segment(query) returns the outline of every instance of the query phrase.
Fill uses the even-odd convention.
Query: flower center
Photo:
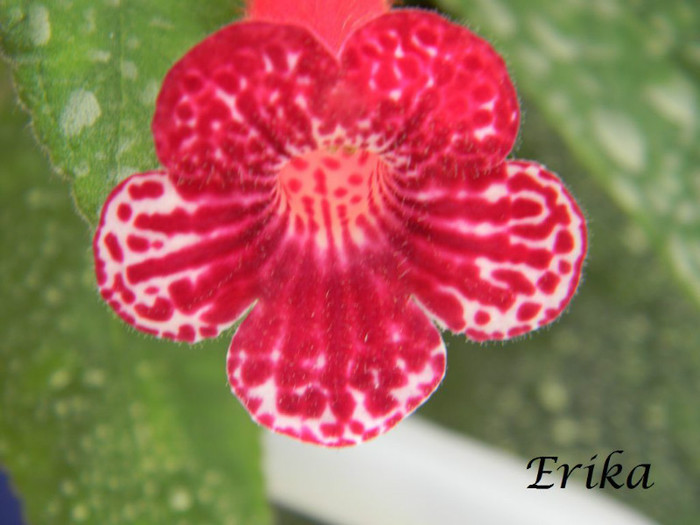
[[[349,242],[361,245],[365,241],[368,227],[374,224],[374,218],[381,202],[378,196],[380,177],[385,171],[383,163],[377,155],[362,150],[338,149],[334,150],[316,150],[290,160],[281,170],[279,176],[279,185],[282,198],[280,203],[281,211],[290,213],[292,227],[297,235],[314,236],[317,244],[322,248],[337,247]]]

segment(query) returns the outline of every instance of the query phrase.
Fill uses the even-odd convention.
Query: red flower
[[[216,335],[243,319],[228,352],[228,375],[233,390],[259,424],[303,440],[333,446],[355,444],[385,432],[427,399],[445,372],[445,348],[435,324],[478,341],[515,337],[553,321],[565,308],[577,286],[587,245],[583,214],[557,177],[533,162],[504,160],[515,140],[519,117],[517,98],[502,59],[481,38],[433,13],[412,9],[388,11],[382,1],[284,3],[269,0],[252,5],[248,20],[227,26],[192,49],[168,73],[157,102],[152,131],[163,170],[132,175],[113,191],[105,204],[94,242],[97,277],[102,296],[124,320],[144,332],[189,343]]]

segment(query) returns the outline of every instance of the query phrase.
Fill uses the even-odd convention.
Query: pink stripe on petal
[[[114,190],[103,208],[101,220],[94,239],[95,262],[101,294],[124,320],[141,330],[163,337],[191,342],[216,335],[239,319],[256,298],[259,268],[280,242],[287,225],[273,213],[276,204],[231,187],[224,191],[214,186],[180,184],[163,172],[149,172],[131,176]]]
[[[510,161],[490,172],[460,178],[444,177],[426,178],[416,185],[395,183],[385,189],[388,213],[381,224],[392,243],[407,259],[409,287],[422,306],[443,325],[456,332],[464,332],[474,340],[501,339],[517,336],[553,321],[564,309],[573,295],[579,281],[587,244],[585,220],[576,203],[557,177],[534,162]]]
[[[442,379],[445,367],[445,349],[437,330],[420,310],[396,284],[396,270],[390,260],[368,252],[357,252],[346,258],[331,250],[322,251],[290,242],[273,264],[262,297],[235,334],[228,356],[228,371],[232,389],[260,424],[302,440],[329,446],[347,446],[370,439],[386,431],[426,400]]]
[[[168,73],[157,101],[153,130],[158,155],[162,163],[174,173],[185,176],[235,179],[241,172],[257,176],[272,175],[292,156],[314,149],[316,145],[315,130],[324,94],[338,77],[338,63],[329,51],[304,28],[263,22],[243,22],[230,25],[209,37],[189,51]]]
[[[343,83],[335,88],[335,117],[346,130],[348,137],[359,147],[368,147],[383,154],[384,160],[403,173],[416,173],[430,168],[441,171],[455,165],[466,165],[482,169],[494,166],[503,160],[512,147],[517,133],[519,118],[517,97],[503,61],[488,43],[461,26],[454,24],[435,14],[417,10],[396,10],[376,18],[360,28],[347,39],[341,53]]]

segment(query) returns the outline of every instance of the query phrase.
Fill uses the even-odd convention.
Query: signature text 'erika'
[[[655,484],[650,479],[651,464],[645,463],[639,464],[628,470],[621,464],[613,461],[613,456],[617,454],[623,454],[623,450],[616,450],[607,455],[603,463],[602,471],[596,463],[597,454],[592,456],[588,465],[579,464],[571,465],[563,463],[551,470],[558,461],[558,456],[539,456],[531,459],[527,465],[527,469],[537,465],[536,480],[526,487],[530,489],[550,489],[556,485],[547,481],[556,481],[560,475],[560,488],[566,488],[568,480],[577,469],[581,473],[587,470],[585,486],[587,489],[611,487],[618,489],[625,487],[632,489],[639,488],[648,489]]]

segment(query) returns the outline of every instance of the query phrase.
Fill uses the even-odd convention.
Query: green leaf
[[[95,224],[104,199],[117,182],[133,173],[157,167],[150,127],[156,97],[165,74],[175,61],[200,40],[221,26],[231,22],[240,9],[234,0],[208,0],[205,8],[196,8],[189,0],[74,0],[70,2],[15,0],[1,0],[0,5],[0,23],[3,52],[10,59],[20,99],[30,112],[34,129],[41,144],[45,146],[56,169],[70,179],[78,207],[90,223]]]
[[[49,169],[25,128],[25,117],[14,107],[4,68],[0,67],[0,242],[0,424],[0,465],[7,469],[24,502],[26,517],[34,524],[92,523],[97,524],[259,524],[269,522],[260,469],[258,429],[228,389],[225,372],[226,337],[194,348],[162,342],[127,331],[97,296],[89,253],[89,233],[74,212],[65,184],[50,176]]]
[[[477,347],[456,336],[449,338],[447,380],[421,411],[439,422],[529,459],[538,456],[559,456],[559,463],[590,465],[590,458],[597,453],[594,481],[599,483],[605,457],[614,450],[625,451],[614,459],[625,467],[625,474],[639,463],[651,463],[651,490],[603,489],[610,495],[638,508],[664,524],[695,525],[700,515],[700,425],[697,403],[700,398],[700,336],[696,306],[676,288],[671,275],[648,245],[638,241],[645,237],[639,227],[622,213],[567,154],[559,137],[544,124],[543,116],[526,104],[529,116],[523,130],[522,156],[541,160],[560,173],[567,173],[573,192],[588,212],[591,243],[584,280],[567,314],[552,327],[515,342]],[[571,475],[581,486],[585,480],[585,473]],[[561,470],[546,482],[560,483]]]
[[[700,303],[700,116],[700,3],[684,0],[631,2],[623,0],[570,1],[550,0],[440,0],[443,7],[466,18],[477,30],[492,39],[497,49],[504,54],[522,94],[531,99],[576,156],[590,171],[620,206],[641,225],[654,245],[671,264],[690,294]]]

